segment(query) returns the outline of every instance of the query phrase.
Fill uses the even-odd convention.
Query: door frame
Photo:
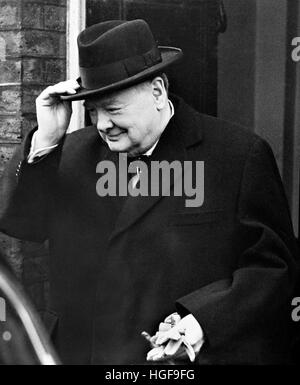
[[[79,64],[77,42],[77,37],[81,31],[85,29],[86,25],[86,0],[67,0],[67,24],[66,47],[66,69],[67,79],[77,79],[79,76]],[[68,132],[72,132],[84,127],[85,123],[84,113],[84,109],[81,101],[72,103],[73,112],[71,121],[69,127]]]
[[[266,139],[272,148],[281,173],[290,207],[295,232],[299,237],[300,209],[299,182],[300,143],[300,63],[294,63],[291,58],[291,53],[294,48],[291,44],[293,38],[299,35],[300,21],[300,5],[298,0],[279,0],[275,8],[271,6],[270,0],[252,0],[245,4],[232,0],[223,0],[228,18],[228,28],[225,34],[220,35],[218,51],[219,70],[218,79],[218,116],[225,120],[232,121],[247,127]]]

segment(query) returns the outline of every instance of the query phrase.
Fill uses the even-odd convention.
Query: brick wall
[[[35,98],[46,86],[65,79],[66,65],[66,0],[0,0],[0,178],[7,162],[26,133],[36,125],[35,108]],[[10,261],[19,277],[23,277],[23,282],[37,306],[42,309],[46,299],[47,287],[46,248],[40,245],[25,243],[0,235],[0,247]]]

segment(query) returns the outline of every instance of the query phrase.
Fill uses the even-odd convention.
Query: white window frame
[[[79,76],[79,66],[77,42],[77,37],[80,32],[85,29],[86,25],[86,0],[67,0],[67,50],[66,55],[67,77],[69,79],[77,79]],[[84,115],[84,110],[83,105],[81,101],[72,103],[73,113],[68,132],[72,132],[84,127],[85,122]]]

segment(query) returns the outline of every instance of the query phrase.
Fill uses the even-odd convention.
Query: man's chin
[[[127,153],[129,150],[128,146],[125,145],[121,143],[117,142],[113,142],[107,141],[107,144],[109,148],[112,152]]]

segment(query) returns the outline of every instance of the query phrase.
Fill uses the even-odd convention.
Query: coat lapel
[[[151,161],[161,161],[165,160],[170,163],[176,160],[182,162],[186,161],[186,147],[187,147],[202,139],[199,124],[195,127],[194,125],[195,121],[192,119],[193,128],[198,127],[198,132],[193,136],[189,135],[189,140],[187,141],[185,137],[184,131],[187,126],[187,121],[193,117],[188,116],[186,121],[182,120],[184,114],[185,116],[184,106],[178,105],[178,109],[161,137],[157,147],[156,148],[151,157]],[[110,237],[111,240],[130,227],[140,218],[144,215],[155,205],[162,199],[164,194],[158,196],[136,197],[129,196],[124,205],[116,222],[115,227]],[[172,188],[175,182],[180,182],[179,180],[175,181],[171,177],[171,185],[170,187],[172,195]]]

